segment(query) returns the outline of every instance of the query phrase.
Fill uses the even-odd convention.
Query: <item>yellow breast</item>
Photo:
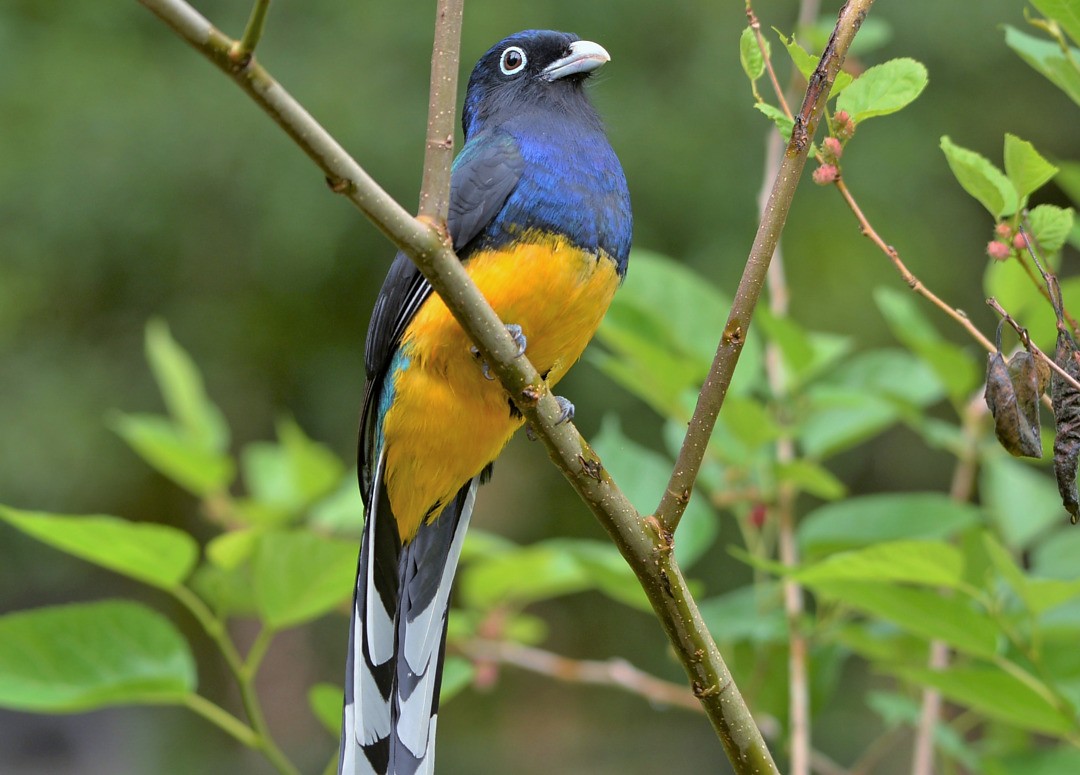
[[[401,347],[408,356],[408,366],[394,376],[394,400],[384,419],[383,432],[386,454],[385,488],[403,540],[408,543],[424,520],[435,516],[465,483],[493,461],[523,421],[511,415],[508,397],[496,381],[487,380],[470,349],[472,343],[436,294],[428,298],[403,335]],[[504,322],[520,324],[527,341],[526,355],[552,387],[578,358],[595,332],[619,283],[613,260],[582,251],[559,237],[530,234],[514,246],[476,253],[466,261],[466,270]]]

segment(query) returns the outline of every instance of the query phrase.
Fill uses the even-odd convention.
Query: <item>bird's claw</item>
[[[555,422],[556,425],[562,424],[573,419],[575,415],[575,407],[573,403],[566,398],[561,396],[554,396],[561,412]],[[535,441],[537,438],[530,425],[526,425],[526,436],[531,441]]]
[[[515,357],[520,357],[525,353],[527,342],[521,326],[517,324],[506,324],[506,329],[517,347],[518,351]],[[480,361],[481,371],[485,379],[493,381],[495,377],[491,374],[490,367],[487,361],[482,359],[479,349],[474,344],[470,348],[470,354],[476,359]]]

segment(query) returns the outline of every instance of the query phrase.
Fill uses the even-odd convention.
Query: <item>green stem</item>
[[[187,587],[178,585],[170,591],[192,614],[221,651],[239,686],[243,705],[256,737],[253,747],[261,751],[276,769],[284,775],[294,775],[299,772],[277,746],[270,734],[254,686],[254,674],[273,633],[267,627],[260,631],[245,663],[228,634],[223,622]],[[262,643],[265,634],[266,644]]]
[[[252,643],[242,668],[242,671],[246,679],[253,680],[258,670],[262,660],[276,632],[271,628],[267,626],[263,626]]]
[[[250,727],[224,709],[200,695],[193,693],[184,696],[183,704],[188,708],[220,728],[229,734],[245,746],[255,749],[259,748],[258,734]]]
[[[255,0],[249,19],[241,39],[233,44],[230,50],[230,56],[236,64],[245,65],[251,58],[262,35],[270,0]]]

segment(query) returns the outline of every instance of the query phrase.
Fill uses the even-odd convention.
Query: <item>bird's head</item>
[[[505,38],[484,54],[473,69],[467,89],[462,121],[466,139],[489,121],[516,115],[532,109],[573,111],[581,103],[587,105],[582,88],[583,83],[590,74],[610,59],[606,50],[598,44],[580,39],[575,34],[544,30],[527,30]]]

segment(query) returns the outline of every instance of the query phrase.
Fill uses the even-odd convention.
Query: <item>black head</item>
[[[574,109],[580,102],[587,106],[582,86],[586,78],[610,58],[606,51],[596,43],[580,40],[575,34],[544,30],[527,30],[508,37],[491,48],[478,62],[472,72],[467,89],[462,121],[466,139],[494,117],[515,115],[534,109]]]

